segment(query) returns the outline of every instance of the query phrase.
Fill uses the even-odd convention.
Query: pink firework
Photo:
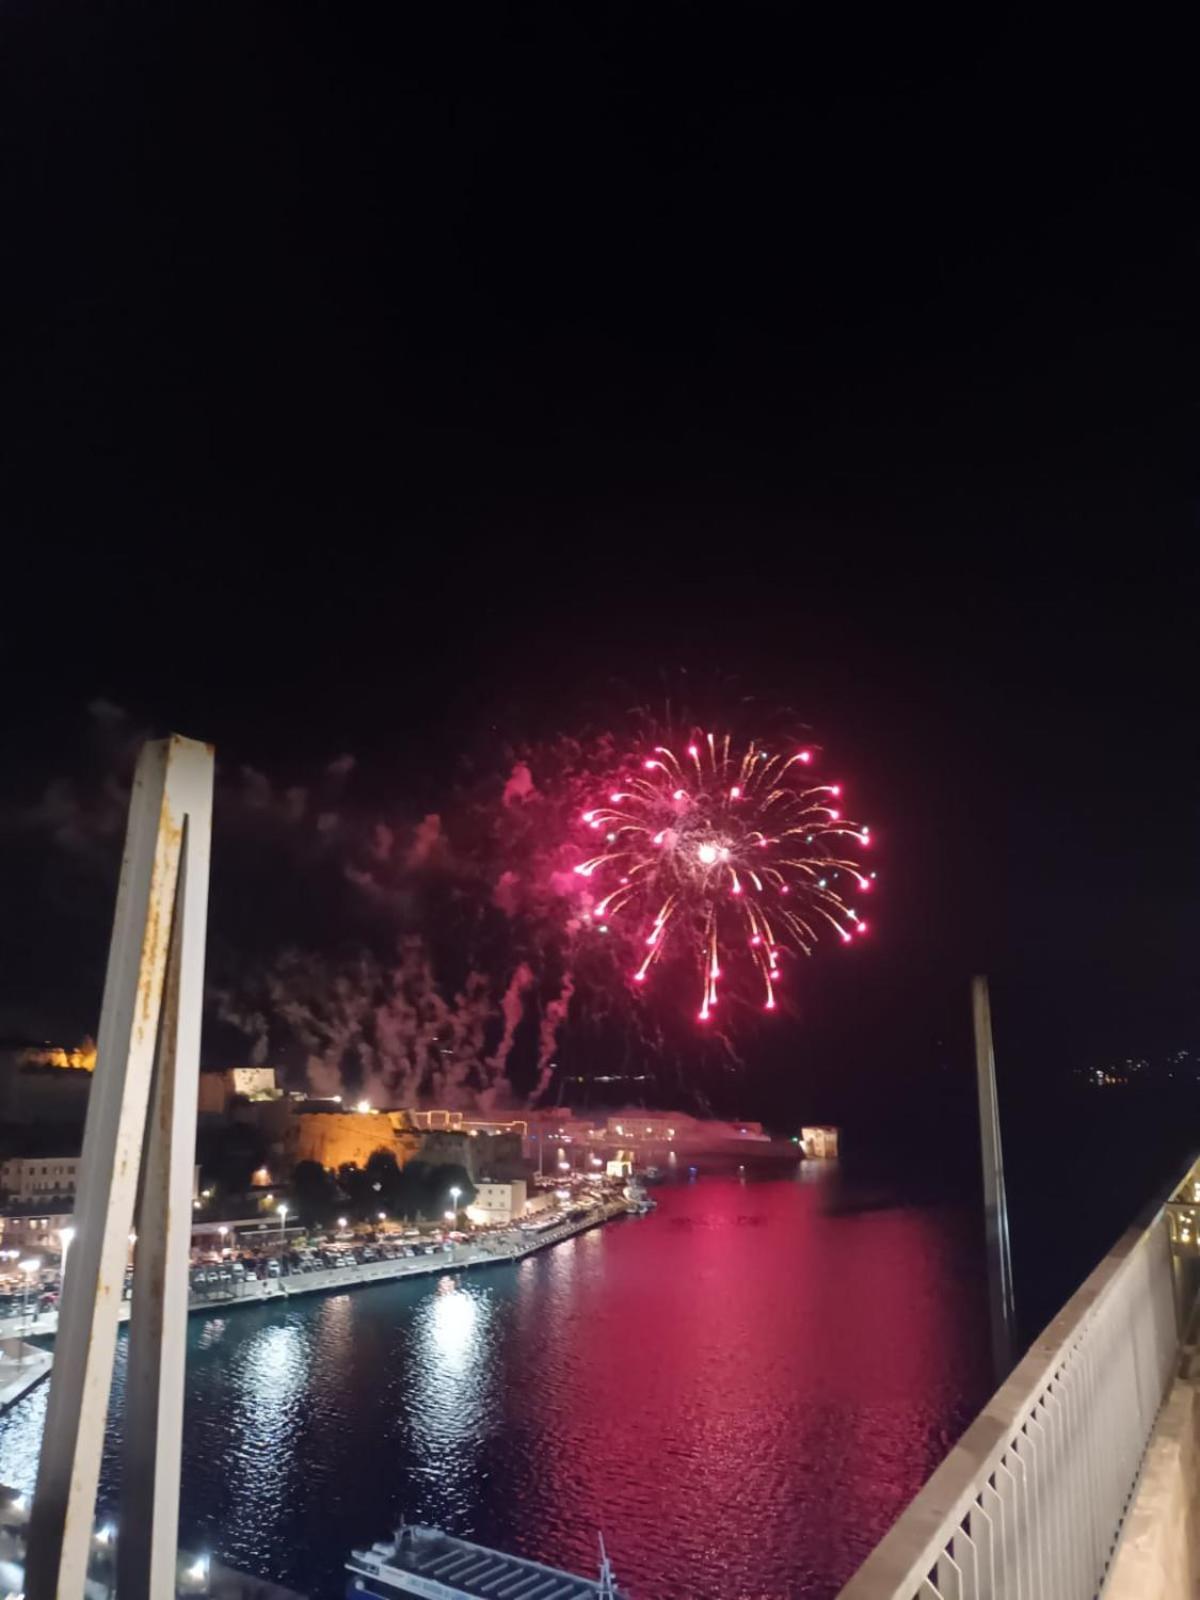
[[[831,931],[847,944],[866,931],[866,922],[850,900],[871,889],[874,875],[849,853],[870,846],[870,828],[848,820],[841,809],[841,784],[813,782],[814,752],[810,748],[764,749],[754,742],[735,748],[730,736],[698,732],[678,751],[659,744],[631,761],[624,773],[605,782],[601,799],[581,814],[582,827],[603,847],[574,868],[584,879],[596,880],[600,893],[592,915],[631,934],[641,954],[632,981],[644,985],[665,957],[686,954],[698,970],[699,1020],[707,1022],[717,1005],[723,975],[747,966],[756,976],[764,1010],[776,1010],[781,957],[788,952],[810,953],[821,931]]]

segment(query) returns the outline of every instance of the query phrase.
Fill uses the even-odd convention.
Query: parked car
[[[275,1280],[281,1276],[281,1267],[280,1262],[273,1258],[267,1261],[267,1277]]]

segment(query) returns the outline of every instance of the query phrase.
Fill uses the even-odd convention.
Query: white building
[[[670,1142],[676,1137],[677,1125],[682,1119],[675,1113],[633,1111],[607,1118],[605,1132],[607,1139]]]
[[[237,1067],[230,1070],[232,1093],[250,1098],[275,1097],[278,1092],[274,1067]]]
[[[40,1157],[32,1158],[16,1157],[0,1163],[0,1191],[11,1201],[36,1204],[58,1197],[74,1197],[79,1163],[79,1157]]]
[[[506,1225],[520,1218],[526,1211],[527,1186],[523,1179],[498,1182],[481,1181],[477,1184],[475,1199],[467,1209],[468,1218],[475,1226]]]

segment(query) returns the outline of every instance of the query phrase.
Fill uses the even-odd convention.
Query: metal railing
[[[839,1600],[1091,1600],[1100,1593],[1131,1501],[1154,1423],[1178,1369],[1180,1317],[1171,1238],[1174,1197],[1200,1195],[1199,1162],[1144,1228],[1126,1232],[1041,1336],[839,1596]]]

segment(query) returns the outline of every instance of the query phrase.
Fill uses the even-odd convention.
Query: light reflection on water
[[[831,1597],[986,1396],[985,1317],[971,1221],[944,1212],[898,1209],[833,1219],[810,1184],[707,1179],[658,1190],[659,1212],[593,1232],[514,1266],[305,1299],[190,1322],[182,1532],[186,1542],[313,1597],[341,1595],[347,1549],[385,1535],[400,1514],[580,1571],[594,1571],[596,1530],[603,1529],[623,1584],[637,1600]],[[0,1480],[31,1490],[47,1394],[44,1384],[0,1420]],[[116,1506],[115,1433],[110,1429],[102,1478],[102,1505]],[[114,1430],[122,1420],[125,1338],[114,1383]]]

